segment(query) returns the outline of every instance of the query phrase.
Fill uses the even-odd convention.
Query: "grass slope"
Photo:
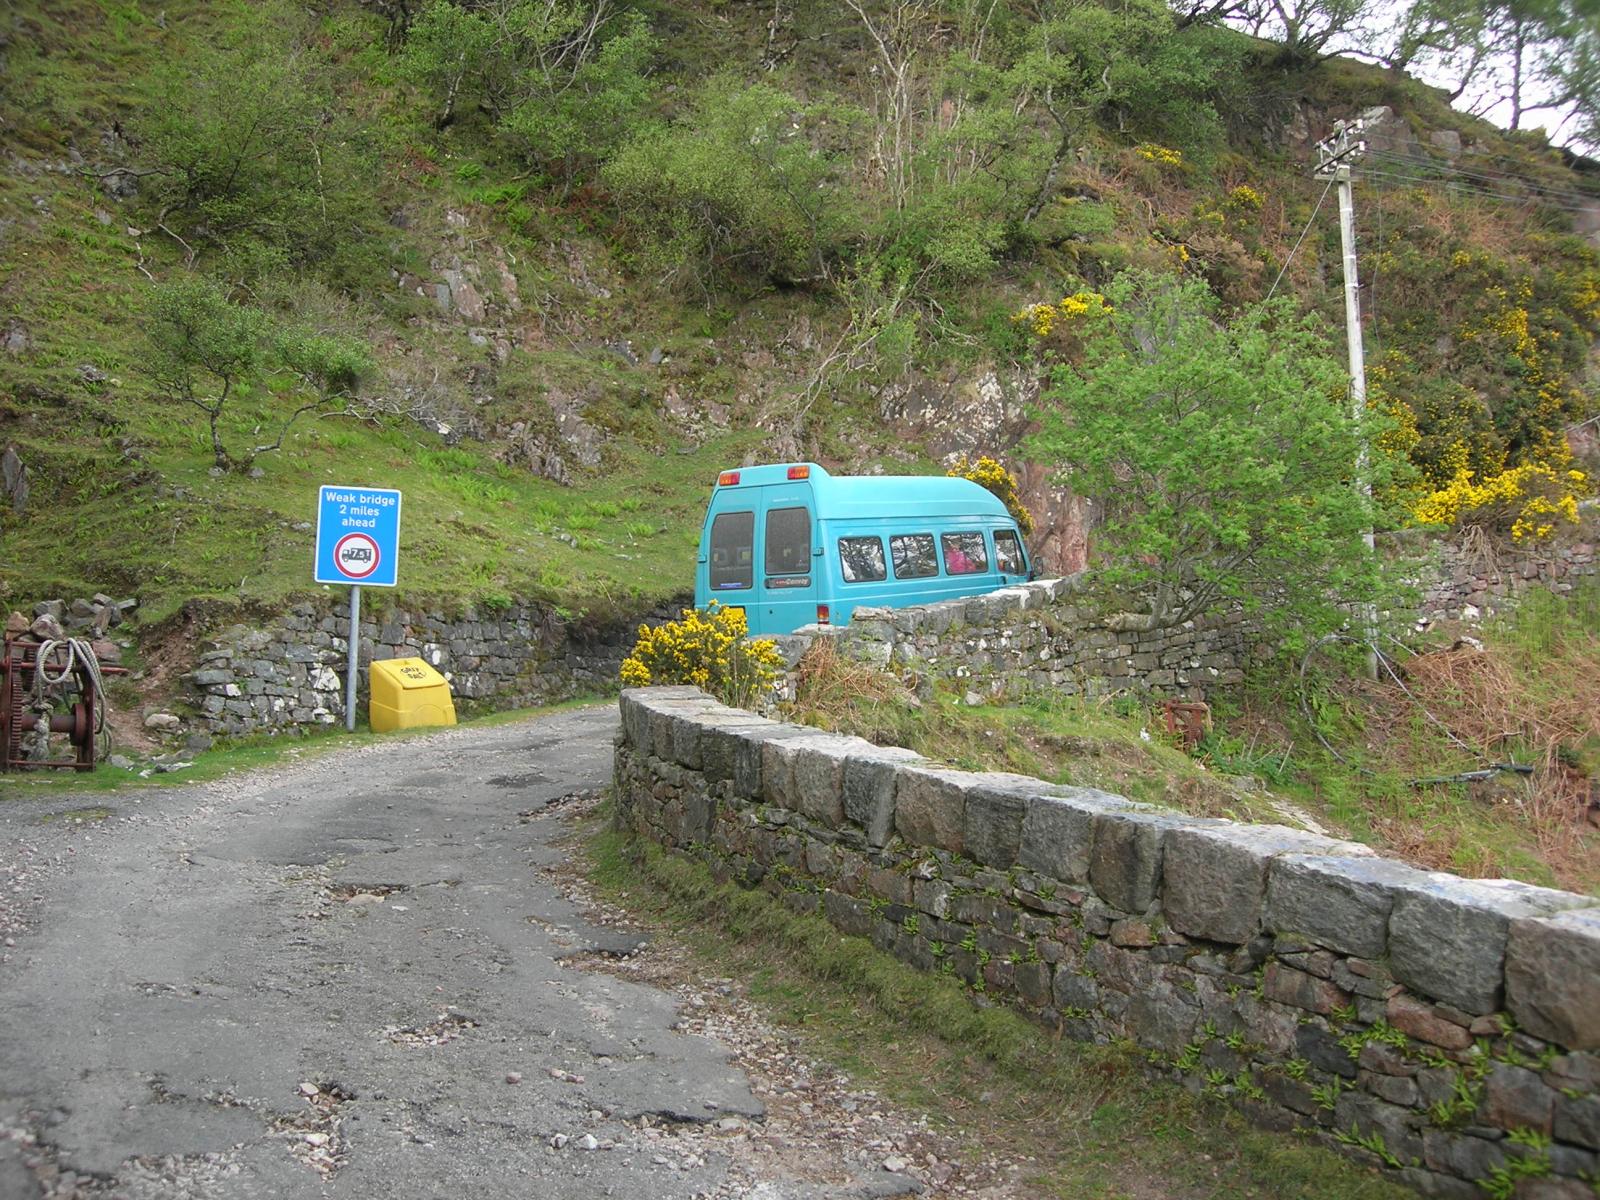
[[[1315,659],[1302,692],[1294,665],[1261,673],[1236,696],[1214,698],[1216,726],[1191,754],[1176,748],[1157,705],[1137,698],[1025,697],[1010,706],[968,705],[944,691],[917,700],[892,676],[815,651],[802,665],[794,718],[911,750],[964,769],[1018,771],[1056,782],[1094,787],[1197,815],[1316,828],[1361,841],[1418,865],[1474,877],[1508,877],[1600,896],[1600,587],[1592,585],[1563,598],[1534,590],[1517,609],[1460,641],[1447,631],[1397,661],[1398,677],[1374,683]],[[1501,773],[1482,781],[1417,783],[1479,770],[1493,761],[1527,764],[1532,774]]]

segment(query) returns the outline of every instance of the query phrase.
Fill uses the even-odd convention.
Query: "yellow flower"
[[[1469,520],[1505,528],[1508,521],[1512,540],[1539,540],[1550,536],[1558,526],[1552,517],[1573,525],[1578,521],[1577,495],[1587,488],[1583,472],[1569,471],[1562,474],[1546,463],[1529,463],[1507,469],[1478,482],[1473,471],[1461,465],[1448,485],[1420,497],[1412,513],[1417,524],[1451,526]]]
[[[1146,160],[1164,166],[1181,166],[1183,162],[1181,151],[1151,143],[1144,143],[1135,148],[1137,154]]]
[[[714,602],[705,610],[683,609],[678,620],[653,628],[641,627],[633,652],[622,662],[621,679],[626,686],[640,686],[688,683],[714,694],[730,705],[746,706],[758,703],[778,681],[784,663],[771,639],[749,641],[747,617],[742,609],[726,608]]]
[[[1230,207],[1239,210],[1259,211],[1264,206],[1264,196],[1249,185],[1238,185],[1229,192],[1228,203]]]
[[[964,454],[947,471],[947,476],[965,478],[980,485],[1001,499],[1025,536],[1033,531],[1034,523],[1031,513],[1022,502],[1017,478],[994,458],[983,456],[973,463]]]

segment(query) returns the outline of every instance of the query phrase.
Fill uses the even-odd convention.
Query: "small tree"
[[[634,131],[654,91],[647,73],[657,45],[642,14],[621,10],[608,0],[437,0],[423,9],[409,27],[398,67],[436,103],[434,122],[441,129],[454,121],[467,102],[475,101],[529,163],[557,171],[569,188],[581,171],[589,172]]]
[[[367,154],[368,132],[344,115],[335,101],[328,63],[302,13],[289,6],[265,3],[244,8],[218,45],[207,42],[154,68],[145,83],[153,97],[133,118],[143,172],[154,177],[149,223],[185,249],[190,264],[209,251],[223,249],[237,256],[270,252],[270,257],[304,263],[322,262],[349,239],[374,161]]]
[[[632,13],[618,23],[618,31],[563,76],[545,72],[546,85],[502,118],[500,127],[530,161],[554,166],[569,188],[582,167],[591,168],[608,157],[637,127],[654,90],[647,71],[657,46],[642,16]]]
[[[1380,487],[1389,469],[1371,420],[1364,430],[1349,410],[1344,374],[1314,323],[1282,303],[1258,306],[1224,322],[1204,282],[1129,272],[1107,288],[1108,307],[1088,315],[1081,362],[1057,368],[1045,397],[1033,453],[1062,464],[1061,480],[1105,507],[1095,553],[1105,581],[1148,600],[1138,625],[1167,626],[1236,604],[1277,628],[1314,637],[1343,623],[1350,606],[1374,598],[1379,571],[1361,536],[1374,522],[1373,506],[1357,476],[1364,435],[1374,448],[1372,470]]]
[[[372,365],[364,346],[345,338],[322,333],[276,330],[269,316],[257,308],[234,303],[218,284],[202,276],[188,275],[157,288],[149,314],[152,355],[147,371],[160,390],[169,398],[197,407],[206,416],[215,465],[224,470],[247,470],[260,455],[280,448],[289,429],[303,414],[328,410],[349,399]],[[280,420],[274,441],[259,443],[240,453],[228,450],[222,429],[226,411],[241,389],[265,371],[287,371],[296,381],[290,392],[294,407]]]

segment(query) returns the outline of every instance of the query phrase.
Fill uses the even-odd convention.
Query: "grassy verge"
[[[818,916],[798,916],[764,894],[717,883],[705,868],[611,831],[596,831],[587,844],[590,878],[609,900],[676,932],[710,972],[747,979],[752,996],[810,1048],[899,1103],[916,1108],[978,1149],[1032,1164],[1034,1195],[1081,1198],[1294,1197],[1310,1200],[1371,1200],[1408,1195],[1367,1170],[1297,1138],[1254,1130],[1228,1110],[1147,1076],[1136,1049],[1065,1043],[1006,1009],[976,1007],[957,984],[909,968],[858,938],[842,936]]]
[[[309,729],[297,735],[257,735],[223,740],[213,749],[194,755],[192,765],[177,771],[139,776],[144,763],[130,770],[101,765],[89,773],[61,770],[18,772],[0,776],[0,800],[42,798],[79,793],[107,794],[189,785],[297,761],[305,761],[371,745],[436,734],[440,728],[421,728],[381,734],[359,725],[354,733],[338,728]],[[503,711],[462,721],[458,728],[490,728],[601,702],[605,697],[589,696],[544,706]]]
[[[1265,761],[1241,756],[1218,763],[1204,750],[1196,756],[1183,752],[1165,732],[1164,719],[1157,705],[1135,697],[1085,698],[1044,693],[1022,697],[1013,704],[967,704],[958,695],[936,687],[929,696],[915,697],[892,676],[836,657],[829,643],[820,643],[803,662],[792,718],[828,729],[856,734],[881,744],[902,746],[963,769],[1015,771],[1055,782],[1100,789],[1198,815],[1226,817],[1243,821],[1294,822],[1296,815],[1262,787],[1251,765],[1265,769]]]
[[[1563,598],[1531,589],[1514,609],[1480,627],[1438,640],[1397,663],[1398,678],[1378,682],[1327,675],[1308,691],[1305,713],[1298,694],[1281,687],[1248,694],[1229,724],[1268,748],[1296,740],[1296,767],[1280,780],[1282,790],[1342,829],[1422,865],[1473,876],[1506,876],[1600,896],[1600,589],[1592,585]],[[1421,782],[1476,771],[1494,763],[1517,763],[1532,769],[1529,773],[1498,772],[1478,781]]]

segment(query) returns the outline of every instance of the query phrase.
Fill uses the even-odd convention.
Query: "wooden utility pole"
[[[1361,432],[1357,464],[1357,485],[1370,501],[1371,494],[1369,454],[1364,432],[1366,421],[1366,383],[1363,332],[1361,322],[1351,167],[1365,152],[1367,143],[1361,138],[1367,123],[1363,120],[1336,123],[1333,135],[1317,145],[1319,158],[1315,178],[1334,181],[1338,190],[1343,269],[1344,293],[1352,414]],[[1376,614],[1371,604],[1366,606],[1367,670],[1370,678],[1377,679]],[[1374,535],[1370,525],[1362,535],[1369,555],[1375,554]]]

